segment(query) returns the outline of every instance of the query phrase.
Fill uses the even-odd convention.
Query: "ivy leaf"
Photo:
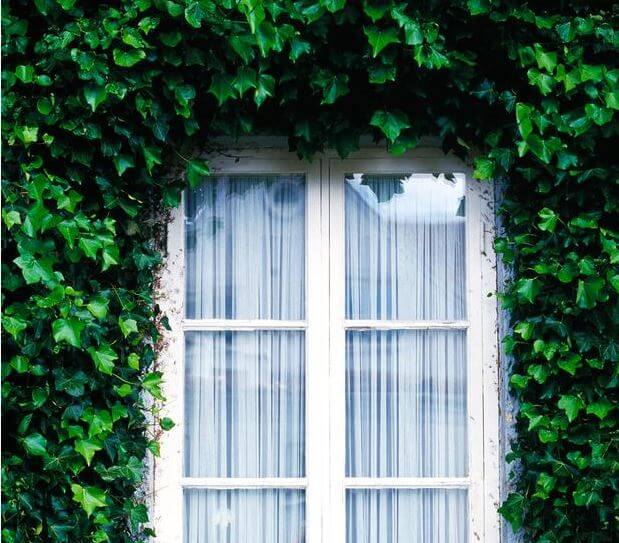
[[[521,279],[517,281],[517,291],[521,298],[525,300],[530,303],[533,303],[541,291],[542,287],[542,284],[540,280],[536,278],[532,279]]]
[[[569,422],[571,422],[576,419],[579,413],[585,406],[583,402],[580,397],[572,395],[562,395],[558,402],[558,407],[565,411]]]
[[[256,88],[256,81],[257,75],[256,71],[248,67],[240,67],[234,79],[233,86],[237,91],[240,98],[251,88]]]
[[[101,320],[105,319],[107,315],[109,306],[109,300],[100,296],[96,296],[87,304],[87,308],[93,316]]]
[[[187,163],[186,174],[188,183],[190,188],[194,189],[200,186],[203,182],[205,178],[210,174],[210,170],[206,161],[200,160],[192,160]]]
[[[118,65],[122,67],[131,67],[138,63],[146,57],[146,53],[141,49],[134,49],[126,51],[117,48],[113,50],[113,56],[114,62]]]
[[[254,95],[254,101],[259,108],[268,97],[272,97],[274,93],[275,85],[275,79],[271,76],[267,74],[259,74],[257,81],[257,86]]]
[[[151,372],[146,375],[143,380],[142,383],[143,388],[149,392],[153,397],[160,400],[164,400],[162,393],[160,388],[162,383],[162,376],[160,372]]]
[[[138,332],[137,323],[134,319],[130,318],[124,319],[121,317],[119,317],[119,326],[125,338],[129,336],[129,334]]]
[[[52,328],[54,340],[58,343],[65,342],[74,347],[81,347],[81,333],[85,327],[85,323],[75,317],[70,317],[68,318],[63,318],[55,320],[52,324]]]
[[[498,510],[510,524],[514,532],[516,532],[522,527],[526,502],[526,498],[520,493],[511,493]]]
[[[605,283],[604,279],[597,277],[577,281],[578,285],[576,297],[576,302],[579,307],[587,309],[590,309],[596,306],[597,302],[603,299],[602,290]]]
[[[107,92],[105,87],[100,85],[87,85],[84,89],[84,96],[88,104],[91,108],[94,113],[98,106],[106,100],[107,96]]]
[[[161,427],[164,431],[168,431],[172,429],[175,425],[174,421],[167,417],[163,417],[165,418],[160,419],[159,423]]]
[[[603,420],[607,417],[610,412],[614,410],[615,406],[611,402],[606,399],[603,399],[592,403],[588,405],[586,410],[587,414],[593,414],[601,420]]]
[[[90,465],[93,458],[96,452],[102,450],[103,446],[100,440],[95,438],[90,438],[92,439],[76,440],[74,448],[76,452],[83,456],[87,464]]]
[[[200,28],[202,21],[207,18],[207,14],[199,1],[189,2],[184,12],[185,18],[188,24],[194,28]]]
[[[365,27],[364,31],[367,37],[372,50],[372,55],[375,59],[381,51],[390,44],[399,43],[398,31],[394,28],[382,29],[375,27]]]
[[[589,507],[598,503],[601,501],[601,496],[599,490],[601,489],[602,485],[599,480],[594,480],[592,481],[585,479],[578,482],[576,489],[573,494],[574,503],[578,506],[582,506]]]
[[[95,510],[100,507],[107,507],[105,491],[93,486],[84,487],[78,484],[72,484],[71,489],[73,493],[73,501],[79,503],[86,512],[88,516],[92,515]]]
[[[114,367],[115,366],[114,361],[118,359],[117,355],[108,343],[103,343],[96,349],[90,346],[87,350],[99,371],[107,375],[111,375]]]
[[[531,119],[533,108],[527,104],[523,103],[516,103],[516,116],[517,120],[518,128],[523,139],[526,140],[531,133],[533,128]]]
[[[476,179],[483,180],[492,180],[494,174],[495,168],[495,164],[493,160],[486,158],[475,158],[475,169],[473,175]]]
[[[538,222],[538,227],[543,231],[554,232],[558,221],[558,217],[553,210],[548,208],[544,208],[537,214],[542,220]]]
[[[44,436],[39,433],[33,433],[24,438],[23,443],[24,447],[28,454],[32,456],[47,456],[47,440]]]
[[[410,127],[410,124],[406,114],[399,110],[389,111],[380,110],[375,111],[370,121],[370,125],[374,126],[380,129],[390,142],[394,142],[403,130]]]
[[[236,91],[234,87],[234,80],[229,74],[221,73],[217,73],[212,76],[211,83],[208,92],[214,95],[220,106],[230,99],[236,97]]]

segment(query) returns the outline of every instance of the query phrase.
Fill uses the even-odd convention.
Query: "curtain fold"
[[[186,294],[185,298],[186,316],[193,319],[219,318],[232,319],[304,319],[305,261],[305,181],[303,175],[257,175],[253,176],[214,176],[196,189],[187,192],[186,205]]]

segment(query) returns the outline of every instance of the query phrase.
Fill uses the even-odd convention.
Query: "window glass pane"
[[[346,314],[348,319],[381,319],[426,320],[433,319],[456,320],[465,318],[465,235],[464,176],[456,173],[452,181],[442,175],[436,178],[430,174],[396,175],[375,175],[347,174],[345,195],[346,283]]]
[[[304,333],[300,331],[228,331],[224,332],[187,332],[186,337],[185,432],[185,475],[191,477],[304,477],[305,393],[305,375]]]
[[[467,490],[417,489],[382,489],[380,490],[347,490],[347,543],[466,543],[468,539],[468,523]]]
[[[260,490],[191,490],[184,491],[185,509],[185,543],[300,543],[305,541],[305,507],[304,492],[299,490],[276,489]]]
[[[194,319],[208,318],[269,319],[300,319],[304,318],[305,234],[305,181],[303,175],[256,175],[252,176],[213,176],[197,189],[187,191],[186,208],[186,317]]]
[[[346,404],[347,418],[346,474],[352,477],[462,477],[467,475],[467,407],[466,344],[464,331],[452,330],[419,331],[415,330],[394,331],[348,331],[346,338]]]

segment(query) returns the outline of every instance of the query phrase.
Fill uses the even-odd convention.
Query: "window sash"
[[[164,393],[168,400],[159,416],[170,416],[178,424],[161,438],[161,457],[154,461],[153,523],[161,540],[182,540],[183,518],[183,490],[195,488],[214,489],[303,489],[306,494],[306,542],[313,543],[324,541],[346,541],[345,522],[346,492],[350,489],[468,489],[470,535],[479,534],[488,541],[499,540],[499,523],[496,507],[499,485],[496,310],[495,301],[484,294],[496,291],[495,259],[492,247],[493,199],[490,186],[472,180],[471,172],[455,159],[445,158],[441,152],[425,149],[397,159],[382,151],[361,152],[354,158],[342,161],[327,153],[308,164],[290,158],[290,153],[277,151],[239,151],[241,160],[215,156],[210,162],[214,173],[247,174],[272,174],[301,173],[306,175],[306,319],[293,321],[208,319],[185,319],[182,301],[184,286],[184,202],[174,212],[168,231],[168,256],[157,299],[173,330],[164,333],[165,343],[159,361],[164,374]],[[401,477],[345,477],[345,360],[344,343],[346,330],[467,330],[467,364],[470,371],[475,362],[479,370],[473,375],[469,370],[468,404],[475,394],[475,418],[469,426],[469,441],[475,434],[477,443],[469,443],[469,461],[476,456],[481,460],[468,477]],[[352,171],[368,173],[456,171],[465,173],[467,190],[466,251],[468,319],[448,321],[428,320],[348,320],[344,318],[344,282],[343,203],[344,175]],[[306,337],[306,476],[301,478],[190,478],[182,476],[184,361],[184,332],[200,330],[303,330]],[[327,382],[328,394],[322,396]]]

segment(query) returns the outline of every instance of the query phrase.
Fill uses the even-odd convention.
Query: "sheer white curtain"
[[[349,490],[347,494],[347,543],[466,543],[468,531],[467,491],[463,490],[419,489],[386,489],[384,490]]]
[[[304,319],[305,251],[305,229],[304,224],[305,206],[304,177],[300,175],[257,176],[220,176],[210,179],[200,187],[187,193],[186,206],[186,314],[188,318],[267,319]]]
[[[185,492],[185,541],[193,543],[213,542],[222,543],[301,543],[305,541],[305,503],[303,491],[280,489],[262,490],[189,490]]]
[[[275,330],[247,331],[187,331],[185,342],[185,477],[305,477],[305,340],[303,332]],[[274,175],[214,176],[196,190],[188,191],[186,205],[186,317],[192,319],[304,319],[305,233],[305,182],[303,176]],[[185,543],[296,543],[304,541],[305,496],[303,491],[286,489],[253,490],[241,489],[195,489],[185,491]]]
[[[397,331],[354,331],[347,334],[346,387],[347,431],[347,475],[354,477],[465,477],[467,472],[466,377],[466,344],[464,331],[427,331],[401,330]]]
[[[394,330],[348,331],[346,341],[346,472],[349,477],[462,477],[467,476],[466,332],[455,330]],[[429,175],[354,175],[347,176],[345,197],[346,229],[346,316],[350,319],[395,320],[458,320],[466,318],[465,291],[465,236],[464,177],[457,175],[451,179]],[[459,490],[349,490],[347,496],[347,543],[458,543],[467,541],[467,493]]]
[[[465,318],[465,258],[464,177],[456,173],[453,181],[424,174],[382,176],[354,174],[347,178],[345,195],[346,229],[346,312],[348,319],[423,319],[456,320]]]

